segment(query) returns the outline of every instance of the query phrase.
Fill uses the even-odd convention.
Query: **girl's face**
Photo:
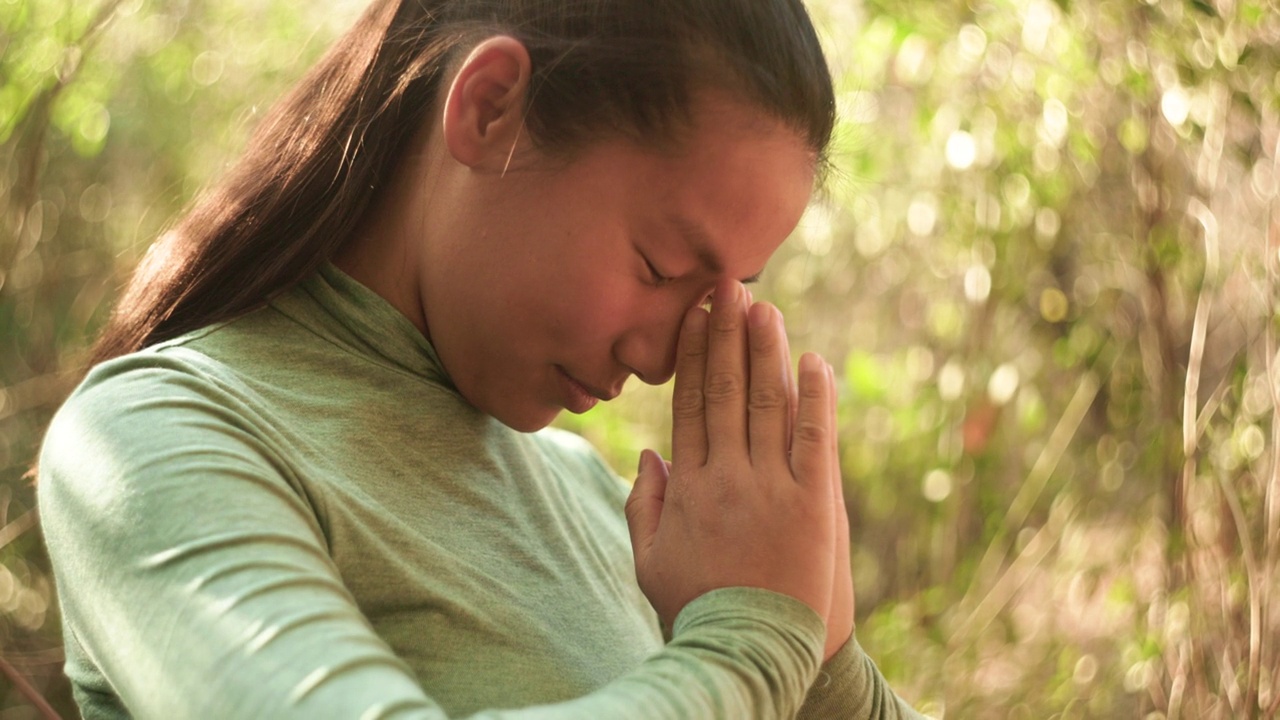
[[[563,408],[578,413],[617,395],[632,374],[649,384],[663,383],[672,375],[678,331],[686,310],[703,302],[719,281],[753,279],[797,223],[810,197],[814,179],[814,155],[796,133],[735,102],[707,93],[695,104],[692,125],[677,152],[660,152],[623,139],[599,142],[564,159],[546,157],[532,148],[521,128],[523,102],[492,64],[470,72],[470,60],[450,91],[444,116],[411,152],[365,227],[334,261],[388,300],[428,335],[460,393],[474,406],[516,430],[533,431],[548,425]]]
[[[433,226],[421,229],[428,241],[418,263],[419,298],[429,336],[462,395],[474,406],[517,430],[532,431],[548,425],[563,408],[578,414],[618,394],[631,374],[650,384],[664,383],[672,375],[678,330],[686,311],[705,300],[719,281],[729,278],[747,281],[757,275],[797,223],[812,193],[815,158],[798,136],[780,125],[742,122],[745,110],[728,101],[703,104],[682,152],[661,154],[622,140],[597,144],[561,163],[542,158],[502,173],[479,173],[433,188]]]

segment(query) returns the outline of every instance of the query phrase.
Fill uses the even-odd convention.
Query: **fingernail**
[[[638,474],[643,474],[645,469],[646,463],[646,455],[652,451],[645,449],[640,452],[637,471]]]
[[[744,288],[741,283],[733,281],[725,285],[721,285],[717,290],[715,301],[725,304],[725,306],[735,304],[744,296]]]
[[[823,367],[824,363],[820,357],[813,353],[806,353],[801,357],[800,364],[800,369],[802,372],[815,373],[821,372],[825,374]]]
[[[748,312],[748,318],[751,326],[757,328],[762,328],[768,325],[771,319],[770,305],[762,303],[751,305]]]

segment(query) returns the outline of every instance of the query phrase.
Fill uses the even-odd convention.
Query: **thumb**
[[[662,512],[668,477],[668,466],[657,453],[647,449],[641,452],[637,478],[625,506],[625,511],[630,533],[633,551],[637,558],[649,547],[656,532]]]

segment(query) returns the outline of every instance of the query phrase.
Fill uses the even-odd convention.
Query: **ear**
[[[531,62],[527,49],[520,41],[508,36],[495,36],[486,39],[474,48],[460,67],[452,82],[444,103],[442,134],[446,147],[454,159],[466,166],[479,169],[503,169],[519,141],[524,120],[525,100],[531,77]]]

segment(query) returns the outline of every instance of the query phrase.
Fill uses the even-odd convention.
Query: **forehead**
[[[713,97],[704,99],[693,115],[693,121],[673,147],[657,150],[623,142],[612,148],[613,161],[631,177],[633,210],[649,225],[656,225],[684,241],[705,261],[717,275],[725,272],[739,276],[753,275],[794,228],[810,198],[815,181],[816,155],[795,131],[734,102]]]

